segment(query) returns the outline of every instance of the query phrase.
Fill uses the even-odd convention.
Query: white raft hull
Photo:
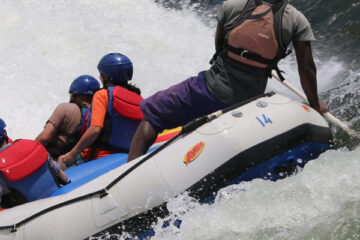
[[[68,193],[61,195],[32,202],[0,212],[0,239],[37,239],[84,239],[114,225],[162,204],[179,194],[189,189],[221,166],[227,161],[242,152],[265,141],[294,129],[301,125],[308,124],[322,128],[328,128],[327,122],[314,110],[280,95],[261,98],[227,113],[216,119],[200,127],[193,132],[181,137],[138,167],[108,190],[106,194],[90,194],[102,190],[128,169],[142,159],[142,157],[119,167]],[[191,161],[184,162],[184,158],[194,146],[200,142],[204,143],[202,151],[197,151],[198,157]]]

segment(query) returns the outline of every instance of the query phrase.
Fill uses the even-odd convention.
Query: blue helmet
[[[93,95],[96,91],[100,89],[100,83],[93,77],[89,75],[81,75],[74,80],[70,86],[69,93],[74,94],[78,94]]]
[[[3,138],[4,132],[6,125],[3,119],[0,118],[0,142],[2,142]]]
[[[133,68],[132,63],[128,57],[119,53],[111,53],[102,57],[97,67],[100,73],[108,78],[108,80],[112,82],[113,84],[126,83],[130,80],[132,79],[133,72]]]

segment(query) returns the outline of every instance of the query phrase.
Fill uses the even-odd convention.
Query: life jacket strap
[[[280,70],[277,63],[273,65],[269,65],[268,69],[269,77],[272,78],[271,70],[275,70],[281,81],[284,81],[285,79],[282,74],[283,73],[285,72],[281,70]],[[287,49],[285,53],[284,52],[284,57],[285,57],[291,54],[292,53],[291,49]]]
[[[265,16],[271,11],[272,11],[272,8],[269,8],[269,9],[263,12],[264,13],[257,14],[253,14],[248,17],[248,19],[256,19],[261,18]]]
[[[270,59],[264,58],[260,55],[254,52],[252,52],[243,48],[236,48],[226,43],[226,49],[235,54],[247,59],[262,63],[267,65],[271,65],[276,63],[277,62],[276,59]]]
[[[90,117],[91,119],[90,112],[90,107],[88,107],[84,104],[79,103],[75,102],[74,102],[79,108],[81,112],[82,117],[80,122],[77,128],[72,134],[75,135],[80,133],[80,136],[83,135],[83,134],[89,126],[90,123],[89,118]]]
[[[280,70],[278,66],[279,65],[275,65],[272,69],[269,69],[269,77],[272,78],[271,70],[274,69],[279,77],[281,81],[284,81],[285,79],[282,74],[283,73],[285,72],[281,70]]]

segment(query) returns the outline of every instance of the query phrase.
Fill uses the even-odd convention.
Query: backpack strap
[[[272,77],[271,72],[273,68],[277,73],[281,81],[285,80],[285,79],[282,74],[283,71],[280,70],[277,65],[280,59],[284,58],[292,53],[292,51],[284,46],[282,39],[282,17],[285,9],[287,5],[287,1],[286,0],[282,0],[274,4],[272,7],[274,15],[274,27],[275,35],[277,39],[279,47],[278,52],[276,56],[276,60],[277,60],[275,64],[268,66],[270,67],[269,71],[269,75],[270,79]]]
[[[258,2],[259,6],[261,3],[262,5],[261,0],[247,0],[247,2],[245,6],[240,15],[241,15],[239,19],[241,20],[237,22],[237,25],[239,25],[244,21],[251,15],[253,10],[256,8]],[[226,33],[225,37],[224,46],[223,44],[222,48],[217,50],[212,57],[209,62],[209,64],[213,65],[217,57],[223,54],[226,49],[227,45],[227,39],[228,37]]]
[[[260,55],[254,52],[252,52],[243,48],[236,48],[228,44],[226,46],[227,49],[236,54],[242,57],[265,64],[270,65],[277,63],[276,59],[270,59],[264,58]]]
[[[282,30],[281,32],[282,26],[282,18],[287,2],[286,0],[283,0],[273,5],[272,7],[274,15],[274,29],[277,40],[284,55],[282,56],[277,56],[281,58],[282,58],[288,55],[287,52],[287,50],[283,43],[282,38]],[[282,55],[280,54],[279,54],[277,55]]]
[[[262,13],[258,14],[254,14],[249,16],[248,19],[257,19],[263,17],[267,14],[272,10],[270,7],[269,9]]]
[[[263,64],[268,65],[267,71],[270,78],[271,76],[271,70],[275,70],[278,74],[281,80],[285,79],[284,78],[279,69],[277,63],[278,65],[279,60],[285,57],[292,52],[288,50],[284,47],[282,40],[282,18],[284,10],[287,4],[287,0],[281,0],[272,5],[269,9],[262,13],[256,14],[251,14],[248,16],[244,16],[248,19],[257,19],[262,17],[266,15],[269,11],[273,11],[274,17],[274,30],[277,42],[279,46],[278,51],[273,59],[264,58],[261,55],[243,48],[236,48],[227,43],[228,42],[226,39],[224,48],[235,54],[247,59],[255,61]],[[259,0],[253,0],[256,7],[263,4],[263,1]],[[250,3],[243,10],[253,10]]]
[[[89,126],[90,125],[91,115],[91,110],[90,112],[91,107],[92,106],[88,107],[84,104],[74,102],[79,108],[81,112],[81,120],[77,128],[73,134],[80,134],[81,137],[83,134]]]

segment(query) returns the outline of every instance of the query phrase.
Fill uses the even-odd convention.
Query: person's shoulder
[[[99,90],[94,94],[92,101],[92,106],[99,105],[99,104],[103,106],[107,105],[109,100],[108,90],[104,88]]]
[[[219,9],[219,11],[231,12],[238,11],[242,11],[245,7],[249,0],[228,0],[224,2]]]
[[[293,4],[287,3],[285,8],[285,12],[292,13],[298,15],[296,14],[302,13],[297,9],[292,5]]]
[[[74,114],[74,112],[77,112],[79,108],[77,104],[73,103],[60,103],[56,108],[53,113],[49,120],[52,120],[52,122],[56,122],[55,119],[62,119],[66,116],[68,116]]]
[[[61,103],[56,107],[55,112],[58,111],[63,111],[65,110],[77,108],[77,105],[74,103]]]
[[[104,88],[101,89],[95,92],[94,97],[95,98],[103,98],[108,96],[108,92],[107,92],[108,90]]]
[[[304,14],[292,5],[288,3],[285,8],[284,13],[286,15],[287,15],[293,19],[297,22],[298,21],[304,21],[308,22],[307,18],[304,15]]]
[[[220,9],[232,11],[237,10],[242,10],[244,9],[246,5],[249,0],[226,0],[222,5]]]
[[[227,0],[220,6],[217,12],[217,19],[220,23],[225,24],[223,23],[227,20],[226,19],[234,17],[239,15],[244,9],[249,0]]]
[[[243,5],[244,5],[250,0],[227,0],[223,2],[223,5],[233,6],[240,5],[238,4]]]
[[[292,5],[288,3],[284,11],[283,20],[283,26],[285,24],[291,33],[291,40],[302,41],[311,41],[315,40],[314,34],[313,34],[310,22],[309,21],[302,12],[297,9]]]

